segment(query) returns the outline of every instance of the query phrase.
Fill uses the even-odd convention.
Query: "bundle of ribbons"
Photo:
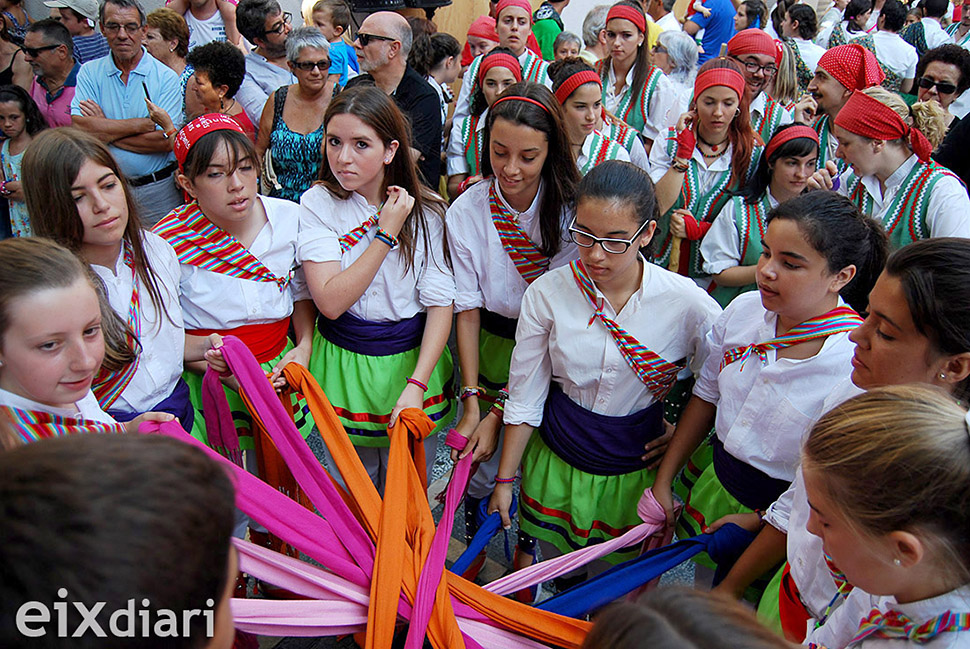
[[[703,549],[716,555],[738,529],[729,526],[713,534],[658,548],[533,608],[503,596],[553,578],[624,547],[640,543],[666,530],[664,511],[651,497],[642,499],[638,509],[645,522],[616,539],[534,565],[481,587],[445,569],[445,560],[455,514],[467,484],[472,464],[470,455],[457,463],[446,494],[444,512],[436,530],[426,496],[424,462],[422,440],[434,427],[422,410],[406,409],[389,432],[391,442],[386,483],[395,485],[381,500],[325,395],[304,367],[291,363],[283,369],[290,388],[304,394],[321,434],[349,491],[334,482],[302,439],[289,414],[249,350],[234,337],[226,337],[222,353],[240,384],[249,409],[264,427],[316,512],[300,505],[184,432],[176,422],[146,422],[140,432],[165,435],[196,445],[233,473],[238,508],[325,569],[236,539],[242,571],[308,599],[298,600],[231,600],[236,628],[247,632],[271,636],[329,636],[363,632],[366,649],[391,647],[398,624],[407,624],[406,649],[420,649],[427,637],[436,649],[495,646],[526,649],[553,646],[580,647],[590,623],[573,618],[633,591]],[[210,372],[205,379],[213,398],[219,399],[218,377]],[[448,444],[460,449],[465,438],[449,434]],[[226,434],[232,422],[206,422]],[[229,417],[225,410],[207,408],[210,417]],[[493,517],[481,536],[497,530]]]

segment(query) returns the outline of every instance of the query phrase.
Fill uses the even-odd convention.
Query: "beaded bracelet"
[[[406,382],[421,388],[424,392],[428,392],[428,386],[425,384],[412,377],[406,378]]]
[[[678,173],[686,173],[689,168],[689,162],[685,163],[686,162],[680,162],[675,158],[671,165],[671,167]]]
[[[485,389],[479,386],[463,386],[458,400],[463,401],[470,397],[478,397],[482,396],[486,393]]]
[[[375,235],[376,239],[386,244],[391,248],[393,248],[397,246],[399,242],[395,237],[393,237],[381,228],[378,228]]]
[[[509,478],[501,478],[495,477],[495,484],[513,484],[518,476],[514,476]]]
[[[507,390],[503,388],[504,389],[499,390],[498,395],[494,403],[490,409],[490,411],[494,411],[498,415],[501,417],[504,412],[504,407],[505,403],[508,398],[509,394]]]

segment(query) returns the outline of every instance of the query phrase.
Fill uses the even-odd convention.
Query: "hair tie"
[[[479,67],[477,82],[481,87],[485,74],[494,67],[501,67],[506,68],[510,71],[518,83],[522,81],[521,67],[520,63],[516,57],[510,54],[503,52],[497,52],[497,53],[486,55],[483,59]]]
[[[491,105],[491,113],[495,114],[495,108],[499,103],[510,100],[517,100],[533,104],[541,108],[545,112],[551,116],[551,113],[547,107],[537,100],[519,95],[508,95],[498,99]]]
[[[590,83],[595,83],[602,89],[602,81],[599,75],[592,70],[583,70],[570,76],[555,90],[554,94],[561,105],[570,97],[580,86]]]
[[[779,131],[770,139],[764,153],[766,160],[770,159],[773,153],[784,144],[792,140],[803,138],[811,139],[818,147],[820,143],[817,132],[812,128],[808,126],[798,124]]]
[[[198,140],[209,133],[221,130],[228,130],[235,131],[241,134],[245,134],[240,124],[230,117],[220,113],[209,113],[196,118],[183,127],[176,136],[173,151],[179,166],[179,170],[183,171],[185,161],[189,152]]]
[[[644,15],[631,6],[618,4],[612,6],[609,10],[607,17],[606,24],[613,19],[624,19],[630,21],[638,28],[641,33],[647,33],[646,21]]]

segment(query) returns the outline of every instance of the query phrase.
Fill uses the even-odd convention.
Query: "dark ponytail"
[[[830,191],[813,191],[776,206],[769,214],[767,224],[776,219],[794,220],[812,247],[827,260],[829,273],[836,273],[850,265],[856,266],[856,274],[840,292],[843,299],[856,311],[863,312],[867,309],[869,294],[885,264],[888,253],[888,240],[882,225],[870,217],[863,215],[849,199]]]
[[[423,34],[416,38],[408,55],[408,64],[419,74],[424,77],[429,75],[433,69],[450,56],[457,57],[461,55],[461,45],[452,35],[442,32],[437,32],[430,35]]]

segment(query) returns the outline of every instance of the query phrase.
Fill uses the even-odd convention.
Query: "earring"
[[[940,379],[944,380],[947,378],[945,373],[941,372],[940,375]]]
[[[901,566],[901,560],[898,558],[894,558],[893,561],[894,565],[898,567],[899,566]]]
[[[224,110],[225,109],[224,98],[225,97],[221,97],[220,100],[220,111]]]
[[[175,51],[175,47],[171,47],[173,48],[170,48],[170,53],[173,53]]]

